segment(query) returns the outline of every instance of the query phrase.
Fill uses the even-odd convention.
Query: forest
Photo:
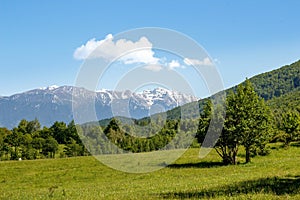
[[[6,128],[0,128],[0,156],[1,160],[8,160],[29,159],[54,158],[60,146],[64,150],[61,151],[59,157],[87,155],[89,154],[85,149],[77,133],[76,128],[74,121],[70,122],[67,126],[64,122],[56,122],[50,127],[45,127],[41,128],[40,122],[36,119],[32,121],[28,121],[24,119],[20,121],[17,127],[13,128],[11,131]]]

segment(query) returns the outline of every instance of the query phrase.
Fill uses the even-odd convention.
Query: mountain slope
[[[300,60],[292,64],[284,66],[278,69],[263,73],[255,76],[249,79],[254,86],[255,90],[259,96],[265,99],[270,106],[272,110],[276,110],[276,112],[282,112],[278,110],[285,110],[287,106],[291,109],[297,107],[290,107],[295,106],[299,107],[300,103]],[[180,106],[166,112],[168,119],[180,119]],[[200,99],[199,102],[199,110],[201,111],[205,103],[206,99]],[[235,86],[224,91],[228,94],[231,90],[236,90],[237,86]],[[183,106],[189,107],[188,104]]]
[[[299,87],[300,87],[300,61],[298,61],[290,65],[287,65],[275,70],[257,75],[249,79],[253,84],[256,92],[260,96],[266,100],[267,100],[286,94],[295,90]]]
[[[297,89],[290,92],[279,97],[272,98],[271,100],[267,101],[267,103],[272,109],[275,113],[276,114],[280,114],[281,112],[285,112],[292,109],[300,111],[300,88],[297,88]]]

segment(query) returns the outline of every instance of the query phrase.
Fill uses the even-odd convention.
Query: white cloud
[[[164,68],[168,69],[169,70],[173,70],[177,68],[181,68],[184,69],[185,67],[183,64],[182,66],[178,60],[171,60],[171,62],[167,62],[164,58],[161,58],[159,61],[160,65],[148,65],[143,68],[151,71],[157,71],[155,72],[162,70]]]
[[[202,66],[209,66],[213,65],[212,61],[207,57],[202,60],[187,58],[184,59],[184,63],[187,65]]]
[[[86,59],[87,59],[90,54],[99,46],[105,42],[105,41],[110,40],[113,38],[112,34],[108,34],[103,40],[96,41],[96,39],[94,38],[90,40],[84,45],[82,45],[76,49],[73,55],[75,59],[81,60]]]
[[[168,66],[170,69],[179,68],[181,66],[179,62],[176,60],[172,60],[169,64],[168,62]]]
[[[154,57],[154,52],[150,49],[144,49],[140,50],[131,52],[130,53],[125,55],[125,56],[120,59],[123,60],[125,64],[142,63],[153,64],[157,64],[159,60],[159,58]]]
[[[164,68],[160,65],[148,65],[143,68],[151,71],[157,72],[163,69]]]
[[[152,43],[145,37],[141,37],[138,41],[134,42],[129,40],[123,39],[118,40],[113,42],[113,37],[110,33],[102,40],[98,40],[98,41],[94,38],[88,41],[86,44],[82,45],[76,49],[73,55],[75,59],[81,60],[85,59],[102,58],[110,61],[114,59],[118,58],[126,64],[140,63],[155,64],[159,62],[159,58],[154,57],[154,52],[152,49]]]

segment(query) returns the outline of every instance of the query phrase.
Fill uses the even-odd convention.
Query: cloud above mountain
[[[98,58],[102,58],[106,60],[111,61],[115,59],[119,59],[126,64],[140,63],[153,64],[158,64],[159,58],[154,57],[154,52],[152,49],[152,43],[145,37],[141,37],[138,41],[134,42],[129,40],[124,39],[120,39],[115,41],[113,40],[114,38],[112,34],[108,34],[103,40],[97,40],[94,38],[88,41],[76,49],[73,55],[75,59],[80,60]]]

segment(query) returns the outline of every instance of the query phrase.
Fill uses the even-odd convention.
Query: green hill
[[[275,70],[257,75],[251,78],[250,79],[250,80],[253,84],[258,95],[262,97],[266,100],[272,99],[272,98],[281,96],[297,89],[300,85],[300,61],[298,61],[290,65],[287,65]]]
[[[265,99],[270,106],[272,110],[276,110],[278,113],[280,109],[284,111],[287,109],[295,108],[300,106],[300,60],[290,65],[287,65],[277,69],[257,75],[249,79],[252,83],[256,91],[259,96]],[[180,115],[180,108],[175,108],[167,112],[168,118],[171,119],[178,118]],[[199,109],[201,110],[205,103],[206,99],[199,100]],[[224,91],[227,93],[238,88],[235,86]]]
[[[271,100],[267,101],[268,105],[271,107],[274,112],[280,114],[280,112],[284,112],[288,110],[296,110],[300,111],[300,88],[297,88],[297,89],[293,91],[283,95],[279,97],[272,98]]]

